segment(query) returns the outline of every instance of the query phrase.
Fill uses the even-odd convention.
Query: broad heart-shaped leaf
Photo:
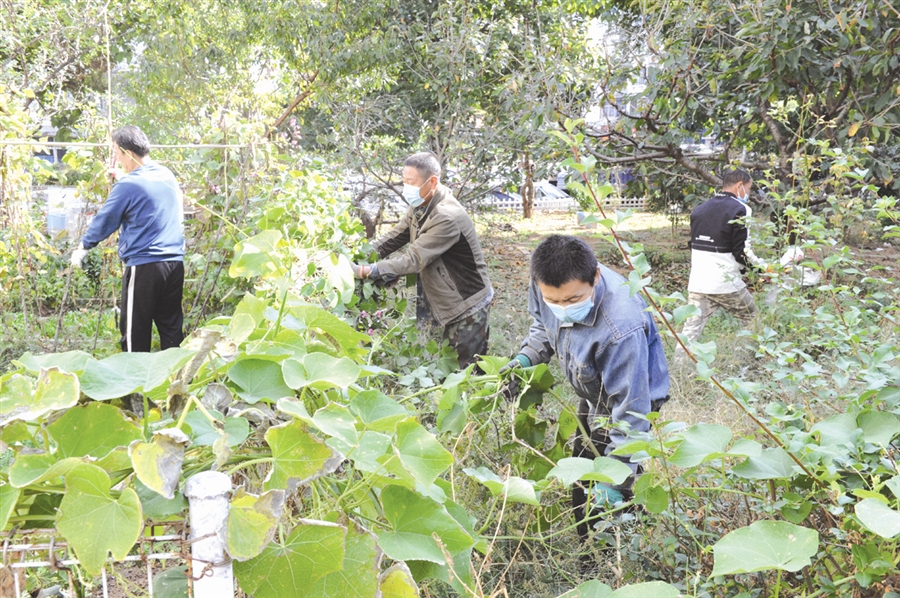
[[[229,275],[233,278],[251,278],[259,276],[264,278],[281,275],[286,271],[282,259],[278,254],[278,245],[282,238],[282,233],[277,230],[265,230],[257,235],[238,242],[235,246],[234,258],[229,269]]]
[[[392,437],[386,434],[367,430],[361,434],[358,444],[352,450],[347,453],[346,457],[351,460],[356,468],[365,471],[373,473],[380,471],[384,467],[380,459],[385,455],[391,445]]]
[[[558,598],[609,598],[614,591],[609,586],[596,580],[591,580],[581,584],[575,588],[559,596]]]
[[[395,454],[399,459],[403,472],[395,467],[389,467],[390,471],[407,479],[411,476],[414,481],[419,483],[426,488],[431,486],[435,479],[453,463],[453,456],[441,445],[439,441],[413,418],[409,418],[397,425],[397,437],[394,447]]]
[[[284,397],[291,397],[295,395],[294,391],[284,383],[281,364],[269,360],[249,358],[240,360],[229,369],[227,375],[238,387],[237,394],[248,403],[253,404],[264,399],[275,401]]]
[[[290,318],[285,319],[284,326],[297,330],[308,330],[330,343],[336,342],[343,351],[348,354],[356,354],[364,351],[359,347],[360,343],[370,343],[371,339],[368,335],[361,333],[339,318],[317,306],[309,305],[296,305],[290,307],[288,311]]]
[[[63,371],[73,373],[80,373],[84,368],[87,362],[93,359],[89,354],[82,351],[69,351],[69,352],[34,355],[29,352],[12,362],[32,374],[39,374],[40,370],[49,368],[56,367]]]
[[[392,485],[384,489],[380,495],[384,514],[392,529],[376,532],[379,546],[388,557],[398,561],[413,560],[424,560],[439,564],[445,563],[443,553],[431,535],[436,533],[448,551],[453,554],[466,550],[475,544],[473,537],[449,514],[444,506],[430,498],[424,497],[401,486]]]
[[[308,588],[322,577],[342,568],[345,554],[344,541],[346,529],[339,525],[322,521],[300,520],[300,522],[282,542],[274,542],[268,545],[259,556],[244,562],[234,562],[233,568],[242,590],[256,598],[282,598],[290,596],[305,596]]]
[[[890,507],[877,498],[867,498],[856,505],[855,510],[857,516],[861,523],[870,531],[886,539],[891,539],[900,534],[900,512]]]
[[[99,361],[88,361],[81,376],[82,391],[91,398],[101,401],[122,397],[135,392],[147,393],[160,387],[195,355],[195,351],[178,348],[171,348],[157,353],[118,353]]]
[[[401,405],[389,397],[376,390],[365,390],[353,397],[348,405],[351,412],[358,417],[367,430],[393,433],[398,422],[410,416],[409,412]]]
[[[383,598],[419,598],[419,589],[411,573],[405,563],[400,562],[393,565],[383,572],[379,578],[379,586]]]
[[[369,598],[375,596],[378,588],[377,577],[381,556],[376,547],[375,538],[371,533],[351,524],[346,535],[342,569],[327,574],[320,578],[302,595],[306,598]]]
[[[751,457],[731,469],[733,473],[746,479],[759,480],[791,478],[795,475],[796,464],[784,449],[778,447],[763,450],[759,457]]]
[[[849,445],[853,445],[858,427],[856,422],[857,417],[855,413],[843,413],[831,417],[816,424],[812,427],[811,432],[819,432],[820,446]]]
[[[43,453],[19,453],[9,468],[9,479],[11,486],[19,488],[32,485],[37,485],[66,475],[71,469],[84,462],[81,458],[71,458],[60,460],[54,455]]]
[[[359,378],[360,368],[348,357],[335,358],[324,353],[316,352],[307,354],[300,360],[291,358],[283,361],[282,368],[285,383],[293,389],[299,389],[305,387],[310,387],[320,390],[325,390],[336,387],[345,389]]]
[[[269,300],[259,299],[250,293],[246,293],[232,315],[229,327],[228,335],[235,343],[240,344],[252,334],[263,320],[263,315],[266,308],[269,304]]]
[[[858,416],[858,424],[863,433],[862,437],[865,442],[877,445],[882,447],[886,447],[890,444],[894,437],[900,434],[900,422],[893,413],[880,411],[865,411]]]
[[[0,530],[4,530],[19,498],[21,490],[8,484],[0,483]]]
[[[134,470],[139,480],[145,485],[167,499],[173,499],[175,490],[180,479],[185,447],[190,444],[189,438],[180,430],[176,428],[166,428],[155,433],[152,441],[148,443],[138,440],[129,445],[129,456],[131,457]]]
[[[483,485],[495,496],[505,497],[507,502],[518,502],[538,506],[539,502],[536,495],[533,482],[516,476],[512,476],[505,480],[495,474],[485,467],[474,469],[470,468],[464,469],[465,473],[477,480]]]
[[[74,550],[84,569],[92,575],[99,575],[109,552],[117,560],[123,560],[139,537],[143,524],[140,501],[134,490],[126,487],[117,500],[110,495],[110,480],[106,472],[92,464],[79,464],[66,475],[66,491],[57,515],[57,528]]]
[[[359,435],[355,427],[356,419],[346,407],[332,402],[317,411],[313,418],[314,425],[321,431],[331,437],[326,443],[340,453],[346,456],[358,445]]]
[[[749,526],[732,531],[719,540],[713,547],[715,564],[711,576],[728,575],[760,571],[777,570],[796,572],[809,564],[811,557],[818,552],[818,533],[814,530],[781,521],[757,521]]]
[[[303,421],[296,420],[269,429],[264,436],[272,451],[273,466],[265,481],[264,489],[285,489],[292,491],[300,485],[334,471],[344,459],[316,438],[309,434]]]
[[[272,490],[259,496],[246,493],[242,487],[237,489],[231,500],[227,523],[226,537],[228,554],[237,561],[244,561],[258,556],[274,537],[277,526],[284,509],[285,495],[284,490]]]
[[[57,444],[57,455],[62,458],[87,456],[101,458],[117,447],[127,447],[132,441],[142,438],[141,427],[128,420],[120,409],[105,403],[94,402],[81,406],[71,408],[58,419],[47,427],[49,434]]]
[[[708,459],[721,457],[732,437],[731,430],[723,426],[700,423],[681,433],[683,440],[669,459],[670,463],[683,468],[688,468],[696,466]]]
[[[678,589],[664,582],[656,581],[627,585],[609,594],[609,598],[648,598],[652,596],[654,598],[679,598],[682,594]]]
[[[190,435],[193,446],[212,446],[223,435],[227,436],[227,446],[237,446],[244,442],[250,433],[250,423],[245,417],[234,417],[224,418],[219,411],[208,409],[209,413],[216,418],[221,426],[215,427],[205,414],[199,411],[192,411],[185,417],[185,421],[190,427]]]
[[[614,484],[622,484],[632,473],[630,468],[620,461],[606,457],[598,457],[593,460],[579,457],[561,458],[555,467],[548,472],[547,477],[555,477],[560,479],[564,485],[568,486],[579,480],[604,482]]]
[[[16,374],[7,379],[0,379],[0,427],[14,420],[33,421],[52,411],[70,408],[76,404],[80,396],[79,379],[75,374],[66,373],[55,367],[40,371],[36,387],[32,393],[31,384],[26,377]]]
[[[134,488],[141,502],[142,510],[144,517],[152,519],[160,519],[181,513],[188,508],[188,504],[187,500],[181,491],[176,491],[173,499],[167,499],[155,491],[151,490],[138,479],[134,479]]]

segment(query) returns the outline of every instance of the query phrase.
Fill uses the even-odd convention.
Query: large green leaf
[[[57,528],[74,550],[84,569],[92,575],[99,575],[109,553],[117,560],[123,560],[139,537],[143,524],[140,501],[134,490],[126,487],[117,500],[110,495],[110,480],[106,472],[92,464],[79,464],[66,475],[66,492],[57,515]]]
[[[88,456],[101,458],[117,447],[127,447],[132,441],[142,438],[141,427],[127,419],[121,410],[109,404],[96,402],[72,408],[47,427],[49,434],[57,444],[57,454],[61,457],[77,457]]]
[[[558,598],[608,598],[614,592],[609,586],[596,580],[591,580],[581,584],[575,588],[559,596]]]
[[[620,461],[606,457],[598,457],[593,460],[579,457],[561,458],[555,467],[548,472],[547,477],[555,477],[560,479],[564,485],[568,486],[579,480],[603,482],[614,484],[622,484],[632,473],[630,468]]]
[[[424,560],[439,564],[445,563],[444,555],[431,534],[437,534],[448,551],[452,554],[466,550],[475,544],[475,540],[447,511],[443,505],[400,486],[389,486],[381,492],[381,500],[385,517],[391,525],[391,529],[377,532],[379,546],[388,557],[398,561],[413,560]]]
[[[330,403],[317,411],[313,418],[314,425],[321,431],[331,437],[327,442],[327,444],[346,457],[358,445],[359,435],[355,427],[356,419],[347,407],[334,403]]]
[[[464,469],[465,473],[477,480],[489,490],[493,496],[505,497],[507,502],[518,502],[538,506],[539,502],[535,492],[534,483],[517,476],[511,476],[507,479],[503,479],[485,467],[480,467],[476,469],[470,468]]]
[[[818,552],[818,533],[814,530],[781,521],[757,521],[751,525],[731,532],[719,540],[713,547],[715,564],[711,576],[728,575],[760,571],[777,570],[796,572],[809,564],[811,558]]]
[[[36,386],[32,392],[31,382],[26,377],[16,374],[8,378],[0,378],[0,427],[14,420],[33,421],[52,411],[70,408],[76,404],[80,396],[79,380],[76,375],[64,372],[54,366],[40,371]]]
[[[272,401],[276,401],[284,397],[291,397],[295,395],[294,391],[285,384],[280,363],[267,360],[250,358],[241,360],[234,364],[228,371],[228,376],[238,387],[237,394],[246,401],[252,404],[264,399]]]
[[[328,446],[309,434],[303,421],[295,421],[269,428],[264,437],[272,450],[273,466],[265,481],[264,489],[287,489],[291,492],[298,486],[335,470],[344,459],[335,453]]]
[[[229,275],[233,278],[251,278],[259,276],[264,278],[283,275],[286,271],[282,259],[278,253],[278,246],[282,238],[282,233],[277,230],[265,230],[255,236],[242,240],[235,245],[234,258],[229,269]]]
[[[236,343],[240,344],[250,336],[264,319],[263,315],[265,310],[269,304],[269,300],[259,299],[250,293],[246,293],[232,315],[229,327],[228,336]]]
[[[857,429],[857,417],[855,413],[842,413],[831,417],[816,424],[812,427],[811,432],[819,434],[820,441],[820,445],[825,446],[832,446],[836,445],[841,446],[854,443]]]
[[[359,393],[351,400],[348,406],[351,412],[358,417],[367,430],[393,433],[397,423],[409,417],[410,413],[401,405],[389,397],[376,390],[367,390]]]
[[[320,578],[304,593],[304,598],[370,598],[375,596],[378,588],[377,577],[381,556],[376,548],[375,537],[369,532],[351,524],[345,539],[345,551],[341,569],[327,574]]]
[[[173,499],[176,488],[180,479],[185,448],[190,444],[190,440],[179,428],[168,428],[156,432],[151,442],[135,441],[129,446],[129,455],[132,461],[133,468],[137,476],[147,487],[168,499]]]
[[[244,562],[235,562],[233,568],[242,590],[256,598],[284,598],[290,596],[305,596],[308,588],[324,576],[342,568],[345,554],[344,543],[346,529],[342,526],[321,521],[302,520],[286,538],[279,542],[274,542],[267,546],[259,556]]]
[[[21,491],[20,489],[12,487],[11,485],[0,482],[0,531],[4,530],[9,519],[18,501]]]
[[[731,430],[724,426],[700,423],[679,434],[684,438],[668,461],[679,467],[687,468],[694,467],[709,459],[721,457],[732,437]]]
[[[389,470],[400,476],[419,483],[426,488],[453,463],[453,456],[441,445],[439,441],[413,418],[409,418],[397,425],[397,438],[394,445],[394,451],[402,467],[402,471],[390,465]]]
[[[217,419],[216,427],[201,411],[192,411],[184,418],[190,429],[190,435],[193,446],[211,446],[223,436],[227,438],[227,446],[237,446],[243,443],[250,434],[250,423],[245,417],[223,417],[221,413],[215,410],[206,410]]]
[[[84,368],[81,378],[83,393],[96,400],[107,400],[122,397],[135,392],[147,393],[160,387],[195,355],[195,351],[178,348],[172,348],[155,353],[118,353],[99,361],[89,361]]]
[[[93,358],[89,354],[82,351],[68,351],[70,352],[39,354],[41,355],[34,355],[29,352],[14,360],[13,363],[31,373],[38,374],[41,370],[53,367],[57,367],[63,371],[73,373],[80,373],[84,368],[87,362]]]
[[[363,432],[356,447],[347,453],[346,457],[352,461],[357,469],[373,473],[383,469],[382,458],[386,453],[391,445],[392,437],[382,433],[367,430]]]
[[[682,594],[678,589],[664,582],[656,581],[627,585],[611,593],[608,598],[648,598],[652,596],[654,598],[679,598]]]
[[[316,306],[308,305],[291,306],[288,311],[291,317],[285,319],[284,326],[300,330],[310,330],[327,340],[335,342],[345,353],[352,354],[360,353],[360,343],[371,343],[371,338],[367,335],[357,331],[351,326],[336,316]]]
[[[732,470],[734,474],[747,479],[760,480],[790,478],[795,475],[795,463],[784,449],[778,447],[763,450],[759,457],[751,457],[736,466]]]
[[[870,531],[886,539],[891,539],[900,534],[900,512],[890,507],[880,500],[876,498],[867,498],[856,505],[855,512],[861,523]]]
[[[897,417],[892,413],[880,411],[867,411],[860,414],[858,418],[858,424],[863,433],[863,440],[868,443],[874,444],[883,447],[887,447],[891,442],[900,432],[900,422]]]
[[[316,352],[307,354],[300,360],[292,358],[284,361],[282,365],[283,376],[286,384],[294,389],[310,387],[320,390],[325,390],[336,387],[345,389],[356,381],[360,374],[360,368],[348,357],[335,358],[324,353]]]
[[[168,499],[162,496],[157,492],[150,489],[138,479],[134,479],[134,488],[141,502],[143,517],[151,519],[161,519],[182,513],[188,506],[187,500],[181,491],[176,491],[175,495],[172,499]]]
[[[227,523],[227,551],[232,558],[238,561],[244,561],[258,556],[274,537],[277,526],[284,509],[285,495],[284,490],[272,490],[259,496],[245,492],[243,488],[238,488],[231,500]]]
[[[81,458],[70,458],[58,460],[56,456],[46,453],[19,453],[9,468],[9,479],[11,486],[19,488],[32,485],[37,485],[66,475],[71,469],[84,462]]]

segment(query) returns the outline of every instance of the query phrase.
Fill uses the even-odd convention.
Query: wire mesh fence
[[[121,561],[108,560],[98,579],[88,579],[78,568],[79,562],[66,542],[60,539],[55,529],[14,530],[2,533],[2,567],[0,571],[0,598],[23,598],[39,595],[43,597],[62,596],[69,598],[80,596],[95,598],[118,598],[126,596],[156,596],[160,574],[166,573],[164,582],[169,588],[174,584],[186,587],[187,595],[193,597],[193,580],[189,574],[191,562],[191,542],[185,522],[170,522],[163,525],[152,525],[145,529],[156,532],[142,536],[135,545],[130,554]]]

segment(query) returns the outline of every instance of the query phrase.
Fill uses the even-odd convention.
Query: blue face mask
[[[561,306],[544,301],[547,306],[558,320],[564,323],[573,323],[583,321],[588,315],[593,306],[593,291],[590,297],[580,302],[566,306]]]
[[[410,207],[415,208],[421,205],[425,201],[420,195],[421,187],[418,187],[404,183],[402,195],[404,199]]]

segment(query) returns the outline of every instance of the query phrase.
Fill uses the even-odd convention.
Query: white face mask
[[[404,183],[402,195],[405,201],[413,208],[420,206],[424,201],[420,194],[421,186],[418,187]]]

